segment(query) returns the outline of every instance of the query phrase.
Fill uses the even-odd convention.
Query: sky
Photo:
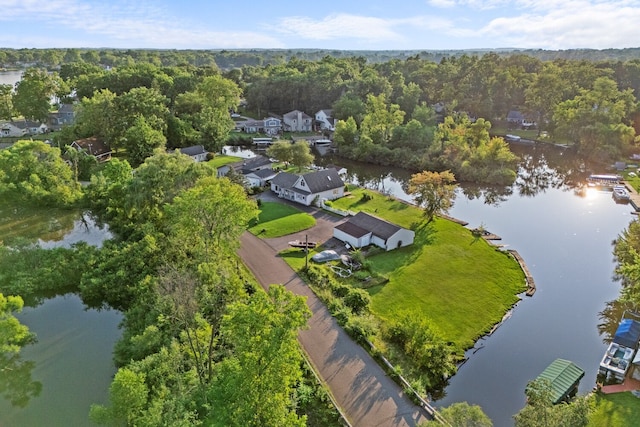
[[[640,0],[325,0],[317,1],[263,0],[227,1],[211,0],[0,0],[0,48],[100,48],[219,49],[277,48],[286,49],[311,48],[339,50],[438,50],[515,48],[560,50],[582,48],[598,49],[640,47]]]

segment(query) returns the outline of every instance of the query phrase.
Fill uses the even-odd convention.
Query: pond
[[[116,371],[112,359],[113,346],[121,334],[118,326],[123,317],[119,312],[111,310],[86,310],[79,297],[69,294],[49,299],[37,307],[26,307],[17,317],[37,335],[37,343],[24,347],[13,367],[18,367],[12,374],[2,377],[6,382],[0,385],[0,389],[6,386],[15,394],[22,393],[31,396],[25,407],[13,406],[7,399],[0,399],[0,426],[91,426],[88,417],[90,405],[94,403],[106,403],[111,380]],[[110,236],[107,230],[99,228],[89,218],[76,214],[71,226],[66,228],[62,239],[41,241],[42,247],[66,246],[81,240],[97,245]],[[56,234],[62,232],[56,226]]]
[[[513,426],[513,417],[525,404],[524,390],[527,382],[535,378],[556,358],[569,359],[587,372],[580,384],[579,393],[586,393],[594,387],[600,360],[607,348],[598,326],[604,322],[616,324],[619,319],[603,319],[600,315],[618,295],[620,285],[612,279],[614,267],[612,242],[634,218],[631,206],[615,203],[610,192],[582,189],[579,182],[590,173],[589,166],[583,164],[569,152],[553,147],[517,147],[513,148],[522,159],[518,181],[509,188],[481,188],[469,185],[461,185],[449,215],[469,222],[469,227],[481,226],[503,238],[497,242],[507,248],[517,250],[524,259],[537,285],[534,297],[526,297],[506,316],[506,320],[491,336],[481,339],[466,355],[468,359],[450,381],[443,398],[434,403],[439,407],[462,401],[480,405],[497,427]],[[405,192],[410,174],[401,170],[360,165],[337,158],[318,161],[338,164],[349,169],[350,180],[406,200],[412,200]]]

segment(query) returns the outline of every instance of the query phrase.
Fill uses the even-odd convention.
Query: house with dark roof
[[[244,174],[245,179],[249,187],[262,187],[266,185],[272,179],[279,173],[272,169],[268,168],[266,169],[260,169],[253,171]]]
[[[344,188],[345,184],[335,169],[325,169],[312,172],[302,175],[297,175],[285,172],[281,172],[271,180],[271,190],[278,195],[278,197],[293,201],[308,206],[312,204],[319,205],[322,201],[337,199],[344,196]]]
[[[283,115],[284,129],[285,131],[300,132],[308,132],[312,131],[313,123],[313,118],[301,111],[297,110],[293,110]]]
[[[203,162],[207,160],[208,151],[204,149],[203,145],[196,145],[194,146],[180,148],[179,151],[184,154],[190,157],[197,162]]]
[[[340,224],[334,228],[333,236],[354,248],[361,248],[371,245],[375,245],[388,251],[413,244],[415,236],[415,232],[399,226],[364,212],[359,212],[348,220]]]
[[[46,133],[48,129],[47,125],[44,123],[25,120],[4,122],[0,124],[0,136],[5,137],[21,137],[27,135],[33,135]]]
[[[83,151],[90,155],[95,157],[99,162],[110,160],[112,151],[109,147],[104,140],[96,137],[90,137],[73,141],[70,146],[80,151]]]
[[[235,124],[235,129],[247,133],[262,133],[273,136],[277,135],[281,132],[282,128],[282,122],[279,118],[273,117],[268,117],[261,120],[257,120],[251,119],[243,121],[237,121]]]

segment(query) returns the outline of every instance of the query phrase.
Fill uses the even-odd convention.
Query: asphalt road
[[[309,307],[313,314],[309,322],[309,329],[301,331],[298,336],[300,342],[319,375],[327,385],[334,398],[353,427],[391,426],[414,426],[429,419],[426,411],[411,402],[398,385],[386,375],[382,369],[364,349],[350,338],[337,323],[324,305],[311,290],[283,260],[277,256],[278,251],[287,247],[287,241],[299,239],[303,241],[305,235],[309,235],[309,240],[330,245],[337,245],[331,239],[333,228],[341,219],[314,209],[309,211],[316,217],[317,223],[312,229],[282,238],[262,240],[245,231],[241,238],[241,247],[238,253],[259,282],[266,290],[270,284],[282,284],[295,294],[305,296]]]

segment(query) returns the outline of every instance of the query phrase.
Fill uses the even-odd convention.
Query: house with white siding
[[[375,245],[388,251],[413,244],[415,236],[415,232],[399,226],[364,212],[359,212],[348,220],[340,224],[334,228],[333,236],[354,248],[361,248],[371,245]]]
[[[319,127],[320,130],[324,130],[335,131],[335,119],[332,117],[333,113],[333,109],[323,109],[316,112],[315,117],[316,123]]]
[[[187,155],[197,162],[203,162],[207,160],[208,151],[204,149],[204,145],[196,145],[194,146],[180,148],[179,151],[183,154]]]
[[[298,132],[311,132],[313,129],[313,118],[301,111],[297,110],[294,110],[287,113],[283,116],[284,128],[285,131]]]
[[[285,172],[281,172],[271,180],[271,190],[281,198],[293,201],[308,206],[314,204],[319,206],[323,200],[333,200],[344,196],[344,188],[345,184],[335,169],[325,169],[301,175],[297,175]]]

